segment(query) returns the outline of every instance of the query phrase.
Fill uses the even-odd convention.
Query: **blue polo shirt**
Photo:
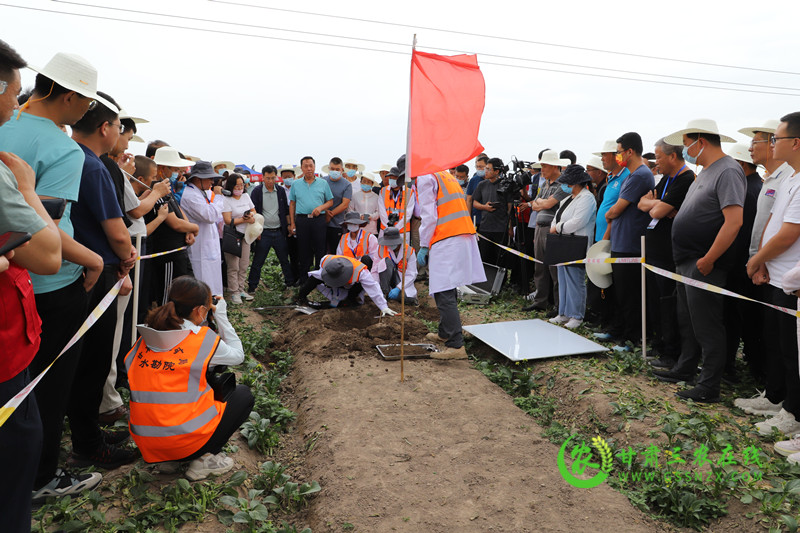
[[[315,177],[314,181],[310,184],[304,179],[299,179],[294,181],[289,192],[289,201],[295,201],[296,205],[295,214],[309,215],[318,206],[328,201],[333,199],[333,195],[327,182],[323,179]]]
[[[0,128],[0,150],[14,153],[28,163],[34,170],[36,177],[36,185],[35,190],[38,195],[68,200],[65,211],[59,222],[59,228],[72,238],[74,234],[71,218],[72,203],[78,201],[84,154],[75,141],[57,127],[51,120],[26,113],[22,113],[18,120],[19,111],[15,111],[11,119]],[[35,294],[51,292],[66,287],[79,278],[83,271],[81,266],[63,260],[58,273],[46,276],[30,273]]]
[[[615,176],[608,174],[608,182],[602,202],[597,211],[595,239],[596,242],[602,240],[607,228],[608,223],[605,218],[607,211],[616,203],[619,198],[620,191],[623,183],[630,174],[630,172],[627,168],[623,168],[621,172]]]
[[[611,251],[619,253],[636,254],[641,252],[641,238],[651,220],[649,213],[641,211],[638,207],[638,203],[642,196],[655,188],[654,176],[647,165],[642,164],[626,178],[619,192],[619,198],[626,200],[630,203],[613,222],[611,230]]]

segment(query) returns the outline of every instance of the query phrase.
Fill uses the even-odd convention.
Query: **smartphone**
[[[30,240],[33,236],[29,233],[17,232],[11,232],[0,234],[0,256],[4,255],[10,251]]]
[[[57,220],[63,217],[64,212],[67,204],[67,199],[62,199],[55,198],[51,199],[45,199],[41,200],[43,206],[49,215],[53,220]]]

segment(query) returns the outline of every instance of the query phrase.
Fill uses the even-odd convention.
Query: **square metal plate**
[[[406,343],[404,349],[404,359],[425,358],[429,358],[431,352],[436,352],[440,350],[433,344],[426,343],[414,344]],[[384,360],[400,360],[400,355],[390,355],[388,350],[383,349],[393,348],[396,349],[401,345],[397,344],[387,344],[385,345],[377,345],[376,347],[379,353]]]
[[[566,329],[539,319],[503,322],[464,326],[463,329],[467,331],[511,360],[518,361],[556,357],[581,354],[606,352],[607,348]]]

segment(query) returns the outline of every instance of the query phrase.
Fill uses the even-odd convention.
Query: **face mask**
[[[348,178],[352,178],[355,177],[357,171],[352,169],[348,169],[346,172],[346,174]]]
[[[234,194],[232,195],[238,197],[242,195],[243,191],[243,190],[234,189],[232,193]]]
[[[178,176],[179,178],[179,173],[177,172],[173,172],[170,177],[170,180],[177,180]]]
[[[283,180],[284,186],[289,187],[290,187],[294,180],[294,178],[286,178]]]
[[[362,191],[366,193],[372,191],[372,187],[369,185],[361,184],[360,186]]]
[[[623,168],[627,166],[627,161],[623,161],[622,154],[617,153],[615,157],[616,163]]]
[[[475,174],[477,177],[481,178],[485,177],[485,170],[477,170]]]
[[[391,179],[390,177],[389,182],[389,186],[392,188],[396,188],[397,186],[397,180],[395,179]]]
[[[242,179],[246,188],[250,183],[250,179],[246,177]]]
[[[339,171],[330,171],[329,174],[330,179],[334,181],[338,181],[342,176],[341,172]]]
[[[571,187],[565,184],[561,184],[561,189],[566,193],[571,194],[572,192],[572,191]]]
[[[463,180],[459,179],[460,180],[457,180],[459,184],[463,187],[465,185],[466,181],[467,180]]]
[[[347,228],[349,232],[357,232],[360,228],[360,226],[356,224],[347,224]]]
[[[684,146],[683,151],[683,159],[687,162],[691,164],[697,164],[697,159],[703,152],[704,148],[701,149],[697,156],[690,156],[688,153],[688,149],[690,148],[700,140],[698,139],[690,145],[688,147]]]

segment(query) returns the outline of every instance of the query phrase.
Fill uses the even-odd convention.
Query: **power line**
[[[259,35],[230,31],[201,28],[172,24],[126,19],[104,16],[53,10],[41,8],[0,3],[0,6],[26,10],[94,19],[137,24],[141,25],[192,31],[197,31],[232,36],[247,37],[332,47],[409,56],[407,52],[363,47],[334,43],[329,43],[263,35]],[[486,62],[481,61],[482,64],[512,68],[516,68],[610,79],[648,83],[721,90],[739,92],[797,97],[797,94],[767,91],[701,85],[607,75],[571,71],[529,66]]]
[[[409,44],[358,37],[346,36],[299,30],[288,30],[281,28],[245,23],[232,22],[156,12],[87,4],[65,0],[51,0],[60,3],[87,8],[94,8],[143,15],[170,18],[177,18],[199,22],[251,28],[261,30],[268,30],[330,38],[344,39],[383,45],[407,47]],[[800,88],[757,84],[672,75],[656,73],[626,70],[544,60],[477,52],[482,57],[491,57],[503,60],[521,61],[538,63],[566,67],[581,68],[623,74],[657,77],[678,80],[731,85],[768,89],[791,91],[800,91]],[[461,53],[477,53],[473,52],[446,48],[425,46],[426,50],[447,51]]]
[[[800,75],[800,72],[783,71],[744,66],[714,63],[632,53],[553,43],[521,39],[502,36],[484,34],[448,29],[429,27],[361,18],[302,11],[268,6],[255,5],[225,0],[207,0],[216,3],[299,14],[333,18],[344,20],[377,24],[414,29],[432,31],[498,40],[504,40],[521,43],[570,49],[600,53],[691,64],[706,66],[781,74]]]

